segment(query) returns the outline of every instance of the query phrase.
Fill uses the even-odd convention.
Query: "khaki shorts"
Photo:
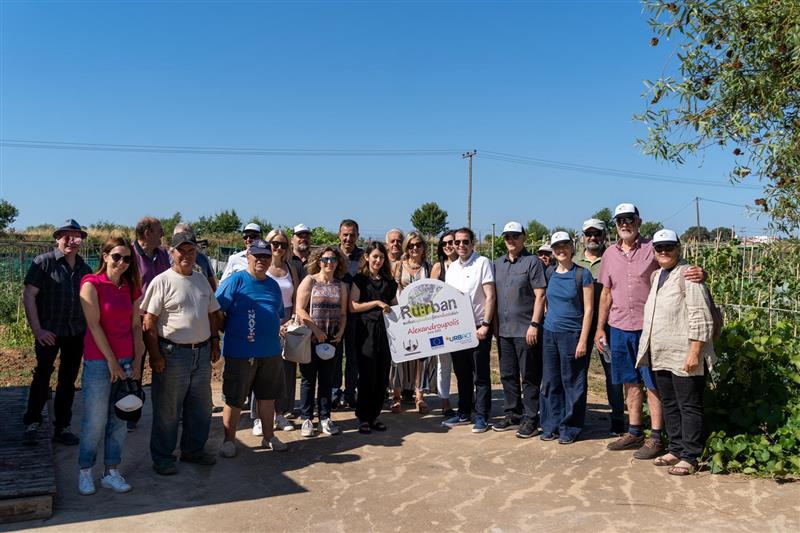
[[[285,386],[283,358],[279,355],[270,357],[244,358],[226,357],[223,375],[223,399],[228,407],[241,408],[247,397],[253,392],[257,400],[273,400],[282,398],[285,394]]]

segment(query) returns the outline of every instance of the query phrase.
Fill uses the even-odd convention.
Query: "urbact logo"
[[[431,347],[432,348],[439,348],[444,346],[444,340],[442,336],[436,336],[438,337],[433,337],[429,339]]]
[[[456,335],[452,337],[447,337],[448,342],[457,343],[467,343],[471,341],[472,333],[465,333],[463,334]]]

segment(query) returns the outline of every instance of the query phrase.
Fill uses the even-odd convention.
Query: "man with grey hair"
[[[199,270],[208,280],[213,290],[216,290],[218,285],[215,272],[207,255],[201,252],[198,247],[196,262],[196,266]],[[187,223],[179,223],[174,227],[173,235],[180,233],[187,233],[196,239],[196,235],[191,225]]]
[[[597,280],[599,275],[603,253],[606,247],[607,229],[604,221],[595,218],[591,218],[583,222],[582,228],[583,232],[583,253],[574,257],[574,262],[590,271],[594,280],[595,287],[594,296],[594,309],[599,309],[600,301],[603,285]],[[620,435],[625,432],[625,407],[622,384],[612,384],[610,353],[599,353],[605,376],[607,399],[611,410],[610,433]],[[589,334],[589,339],[594,339],[597,327],[598,313],[594,313]],[[610,328],[606,326],[606,338],[610,338]]]
[[[397,228],[392,228],[385,234],[385,243],[391,265],[402,259],[402,245],[404,237],[403,231]]]

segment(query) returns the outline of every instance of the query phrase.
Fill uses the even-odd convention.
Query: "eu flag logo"
[[[433,337],[429,339],[432,348],[444,346],[444,338],[441,336],[436,336],[438,337]]]

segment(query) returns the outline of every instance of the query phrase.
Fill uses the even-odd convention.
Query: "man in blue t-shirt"
[[[280,288],[276,282],[267,276],[271,261],[271,246],[260,238],[251,244],[246,255],[248,268],[226,277],[215,294],[226,319],[222,353],[225,359],[223,378],[223,398],[225,402],[223,417],[225,436],[219,454],[227,459],[237,454],[235,439],[243,402],[252,392],[255,396],[264,434],[262,444],[265,448],[284,452],[288,447],[275,436],[273,430],[274,400],[283,397],[285,386],[279,332],[284,310]]]

